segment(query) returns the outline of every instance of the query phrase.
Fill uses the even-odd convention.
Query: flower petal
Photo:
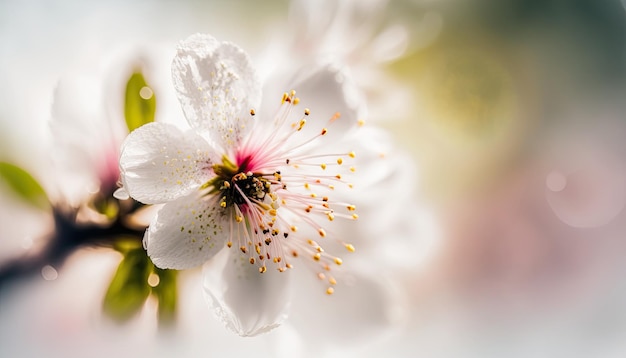
[[[214,197],[203,197],[201,192],[197,191],[187,196],[166,204],[157,214],[150,225],[144,237],[144,244],[148,254],[155,265],[161,268],[184,269],[195,267],[205,262],[212,257],[225,245],[224,231],[226,223],[226,218]]]
[[[348,73],[346,69],[334,64],[328,64],[321,66],[316,66],[312,71],[301,70],[296,77],[289,80],[279,81],[279,85],[269,83],[265,93],[280,94],[293,88],[300,101],[298,112],[306,108],[310,109],[310,114],[307,118],[307,123],[298,136],[292,136],[298,141],[318,135],[323,128],[328,128],[328,133],[319,139],[319,143],[335,143],[352,129],[356,128],[359,121],[365,114],[365,104],[361,95]],[[264,101],[268,104],[262,110],[267,114],[276,113],[275,105],[281,101]]]
[[[173,125],[155,122],[147,124],[130,133],[123,145],[120,160],[120,167],[122,182],[127,191],[134,199],[147,204],[163,203],[186,195],[210,179],[211,172],[207,170],[211,165],[213,152],[209,144],[198,135],[192,132],[183,133]]]
[[[225,149],[229,148],[238,142],[250,127],[248,122],[251,117],[249,113],[251,108],[256,108],[260,101],[261,91],[260,83],[246,53],[234,44],[226,42],[219,42],[211,36],[202,34],[197,34],[191,36],[180,44],[172,65],[172,72],[174,84],[185,115],[189,123],[192,127],[206,131],[215,144]]]
[[[248,257],[233,249],[225,249],[205,264],[203,269],[205,297],[216,314],[229,329],[242,336],[253,336],[267,332],[280,325],[286,317],[290,299],[290,292],[287,288],[290,282],[291,273],[287,272],[281,273],[270,268],[263,274],[259,273],[258,266],[249,264]]]
[[[99,188],[106,191],[113,189],[119,177],[119,172],[117,162],[119,155],[119,146],[126,134],[125,129],[120,123],[107,117],[103,100],[105,96],[102,87],[103,79],[90,73],[86,74],[74,73],[63,77],[58,83],[54,93],[50,126],[53,136],[54,155],[52,159],[53,163],[57,168],[58,181],[66,184],[61,187],[65,199],[75,205],[85,201],[90,192],[89,188]]]
[[[298,313],[291,316],[289,321],[302,336],[306,337],[309,345],[306,349],[314,353],[321,353],[325,350],[336,350],[340,347],[347,349],[363,345],[383,336],[389,332],[400,319],[403,313],[402,296],[396,297],[394,287],[384,280],[383,274],[362,269],[347,275],[335,276],[339,282],[331,296],[327,295],[322,287],[306,277],[298,277],[296,291],[296,296],[293,301],[293,311]]]

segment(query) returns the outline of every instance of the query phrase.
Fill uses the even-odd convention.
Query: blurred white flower
[[[125,101],[129,95],[127,87],[133,75],[139,73],[149,81],[148,93],[140,93],[132,94],[139,100],[153,99],[155,91],[159,96],[168,90],[161,83],[161,73],[167,65],[159,62],[161,49],[157,45],[142,49],[134,48],[113,50],[97,62],[87,62],[62,75],[54,91],[51,118],[49,122],[52,142],[50,150],[55,154],[52,158],[54,176],[50,182],[64,183],[58,188],[57,201],[62,201],[74,206],[82,205],[90,196],[99,191],[109,195],[116,189],[119,178],[118,158],[120,145],[128,133],[128,125],[125,116]],[[174,116],[167,111],[167,95],[163,95],[159,101],[155,119],[160,121],[167,117],[170,121]]]
[[[264,67],[275,69],[275,73],[291,74],[304,63],[317,64],[337,63],[347,66],[357,85],[358,91],[363,93],[367,99],[369,119],[381,120],[404,119],[412,112],[413,96],[408,85],[395,79],[386,71],[389,64],[402,58],[409,49],[414,50],[427,45],[438,35],[442,26],[441,16],[430,11],[417,21],[413,20],[410,27],[399,22],[387,23],[388,0],[373,0],[361,1],[355,0],[339,1],[327,0],[314,2],[303,0],[295,0],[290,3],[288,27],[277,35],[281,40],[270,43],[270,47],[265,56]],[[291,61],[276,61],[276,58],[289,58]]]

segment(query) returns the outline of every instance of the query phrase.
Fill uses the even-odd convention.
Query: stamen
[[[270,123],[275,127],[265,136],[247,136],[234,155],[235,161],[224,155],[221,163],[210,165],[215,177],[201,187],[209,194],[213,194],[230,219],[230,236],[226,246],[237,245],[252,265],[257,265],[260,273],[267,272],[267,262],[272,262],[280,273],[294,266],[285,259],[303,257],[305,265],[314,266],[319,278],[332,286],[338,283],[335,279],[322,273],[331,270],[331,266],[343,264],[342,259],[328,254],[317,242],[305,239],[297,234],[298,228],[293,224],[296,220],[317,231],[321,238],[329,236],[325,228],[321,226],[319,219],[325,217],[331,222],[342,219],[357,220],[355,205],[333,200],[328,191],[334,190],[337,182],[353,187],[343,179],[356,169],[350,160],[355,158],[355,152],[309,154],[308,144],[327,134],[331,125],[342,116],[338,111],[324,124],[329,128],[318,126],[308,132],[308,127],[318,125],[314,117],[309,120],[311,113],[309,107],[298,113],[291,110],[301,101],[293,90],[282,94],[280,110]],[[338,240],[350,252],[355,252],[354,246]],[[334,165],[338,166],[335,173],[321,172]],[[325,292],[330,295],[335,291],[329,286]],[[250,116],[256,116],[255,110],[250,108]],[[258,126],[263,122],[257,121],[253,125]]]

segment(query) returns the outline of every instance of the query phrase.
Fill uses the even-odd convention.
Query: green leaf
[[[128,251],[118,267],[105,295],[103,306],[103,312],[115,320],[122,322],[126,321],[134,316],[142,307],[151,292],[151,288],[148,284],[148,277],[153,269],[153,265],[143,249],[143,248]]]
[[[129,131],[131,131],[147,123],[154,121],[156,105],[156,99],[152,90],[147,84],[143,76],[139,71],[132,74],[127,83],[125,97],[125,106],[124,110],[126,123]]]
[[[168,270],[160,269],[155,267],[154,273],[159,276],[159,284],[155,286],[152,290],[158,301],[158,315],[159,323],[166,325],[170,325],[174,323],[176,318],[177,301],[178,297],[177,284],[177,279],[178,271],[174,270]]]
[[[4,162],[0,162],[0,177],[20,198],[36,207],[44,210],[49,208],[50,204],[47,196],[44,190],[41,186],[29,173],[17,166]]]
[[[129,252],[135,250],[142,249],[142,243],[141,238],[134,237],[130,236],[118,236],[113,243],[113,248],[117,251],[125,255]]]

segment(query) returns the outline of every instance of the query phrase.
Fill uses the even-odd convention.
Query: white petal
[[[290,87],[279,89],[272,85],[267,90],[274,94],[276,101],[271,101],[269,107],[274,103],[280,103],[280,93],[294,89],[301,103],[295,108],[301,116],[299,110],[310,109],[310,114],[307,118],[307,123],[297,137],[292,135],[293,140],[301,141],[305,138],[309,138],[319,134],[322,128],[327,128],[328,132],[320,142],[327,143],[332,143],[336,142],[352,129],[356,128],[358,122],[365,114],[365,106],[361,94],[345,69],[333,64],[329,64],[322,66],[318,66],[312,71],[300,71],[297,77],[286,81],[278,85]],[[262,108],[271,115],[277,112],[276,108]],[[337,113],[341,116],[329,124],[329,122]]]
[[[228,224],[221,208],[213,197],[202,197],[201,192],[197,191],[190,195],[166,204],[157,214],[150,225],[144,237],[144,244],[148,254],[155,265],[161,268],[184,269],[195,267],[205,262],[213,256],[224,247],[225,237]]]
[[[261,91],[259,81],[247,55],[244,51],[235,45],[227,42],[219,42],[209,35],[197,34],[191,36],[180,44],[172,65],[172,73],[175,87],[185,115],[191,126],[206,131],[215,143],[225,149],[231,147],[239,141],[249,128],[250,109],[257,108],[260,101]]]
[[[203,271],[205,296],[211,307],[228,328],[242,336],[253,336],[267,332],[280,325],[286,317],[291,295],[288,289],[291,273],[288,271],[281,273],[269,266],[265,273],[260,274],[257,265],[251,265],[248,261],[248,256],[233,248],[225,249],[204,265]]]
[[[289,321],[310,344],[309,350],[317,349],[321,350],[342,348],[348,349],[352,346],[362,345],[382,336],[387,333],[401,317],[403,306],[399,305],[400,300],[396,301],[392,295],[391,286],[384,282],[382,275],[374,272],[369,273],[361,271],[348,276],[337,277],[338,283],[334,288],[334,293],[330,296],[325,293],[325,288],[312,280],[307,280],[305,276],[298,280],[292,309],[294,313]]]
[[[130,197],[129,193],[127,191],[124,187],[119,187],[121,188],[116,189],[113,194],[114,198],[118,199],[119,200],[128,200]]]
[[[104,186],[106,190],[114,186],[119,177],[117,162],[119,155],[119,145],[126,134],[116,121],[116,118],[108,118],[105,113],[106,109],[103,105],[102,78],[89,74],[70,74],[62,78],[55,89],[50,126],[53,135],[54,155],[52,159],[53,163],[56,167],[59,181],[65,183],[62,187],[64,197],[72,203],[77,204],[85,200],[89,193],[90,189]]]
[[[163,203],[186,195],[210,179],[211,173],[209,169],[211,165],[213,152],[209,144],[198,135],[192,132],[182,133],[177,127],[168,124],[155,122],[144,125],[132,132],[126,139],[123,145],[120,160],[120,168],[122,180],[125,188],[134,199],[147,204]]]
[[[380,62],[389,62],[398,58],[404,54],[408,46],[409,40],[409,35],[407,29],[401,25],[394,25],[387,28],[375,38],[372,41],[370,49],[370,55],[372,56],[372,60]]]

